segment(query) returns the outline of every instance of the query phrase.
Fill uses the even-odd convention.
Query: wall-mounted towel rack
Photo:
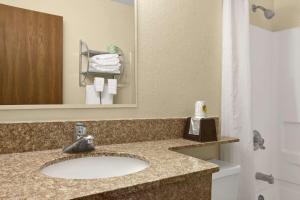
[[[116,79],[120,79],[121,76],[124,70],[122,65],[121,68],[120,73],[104,72],[95,72],[90,70],[90,58],[96,55],[105,54],[109,54],[109,52],[100,51],[88,49],[90,48],[88,46],[84,41],[80,40],[79,55],[79,86],[81,87],[85,87],[86,85],[86,81],[88,78],[99,77],[107,77]],[[87,64],[86,71],[83,70],[83,59],[87,59]]]

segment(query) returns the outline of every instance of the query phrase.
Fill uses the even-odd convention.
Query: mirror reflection
[[[4,0],[0,0],[0,45],[1,49],[0,58],[0,105],[72,104],[93,105],[136,104],[135,49],[135,15],[134,0]]]

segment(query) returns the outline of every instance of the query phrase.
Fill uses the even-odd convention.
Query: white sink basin
[[[77,158],[69,160],[61,161],[41,169],[41,172],[46,175],[52,177],[68,179],[91,179],[106,178],[113,177],[122,176],[138,172],[143,170],[149,166],[148,162],[138,159],[129,157],[115,156],[98,156],[96,157],[87,157]]]

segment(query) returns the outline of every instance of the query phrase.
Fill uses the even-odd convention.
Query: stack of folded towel
[[[90,62],[89,71],[91,72],[95,72],[112,73],[120,73],[120,67],[121,67],[119,55],[117,54],[100,54],[102,55],[97,55],[90,58]]]
[[[107,83],[105,83],[105,79],[101,77],[95,77],[94,80],[94,84],[92,85],[86,85],[86,104],[113,104],[113,101],[114,95],[117,95],[117,80],[115,79],[107,79]]]

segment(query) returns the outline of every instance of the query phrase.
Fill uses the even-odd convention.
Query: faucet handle
[[[88,144],[93,144],[94,137],[90,135],[89,135],[85,137],[84,137]]]
[[[76,123],[75,126],[75,131],[74,136],[76,140],[77,140],[82,137],[86,136],[87,134],[86,128],[83,123]]]
[[[263,150],[267,148],[264,145],[265,140],[264,139],[261,135],[257,130],[254,130],[253,133],[253,139],[254,151],[259,150],[257,149],[261,149]]]

